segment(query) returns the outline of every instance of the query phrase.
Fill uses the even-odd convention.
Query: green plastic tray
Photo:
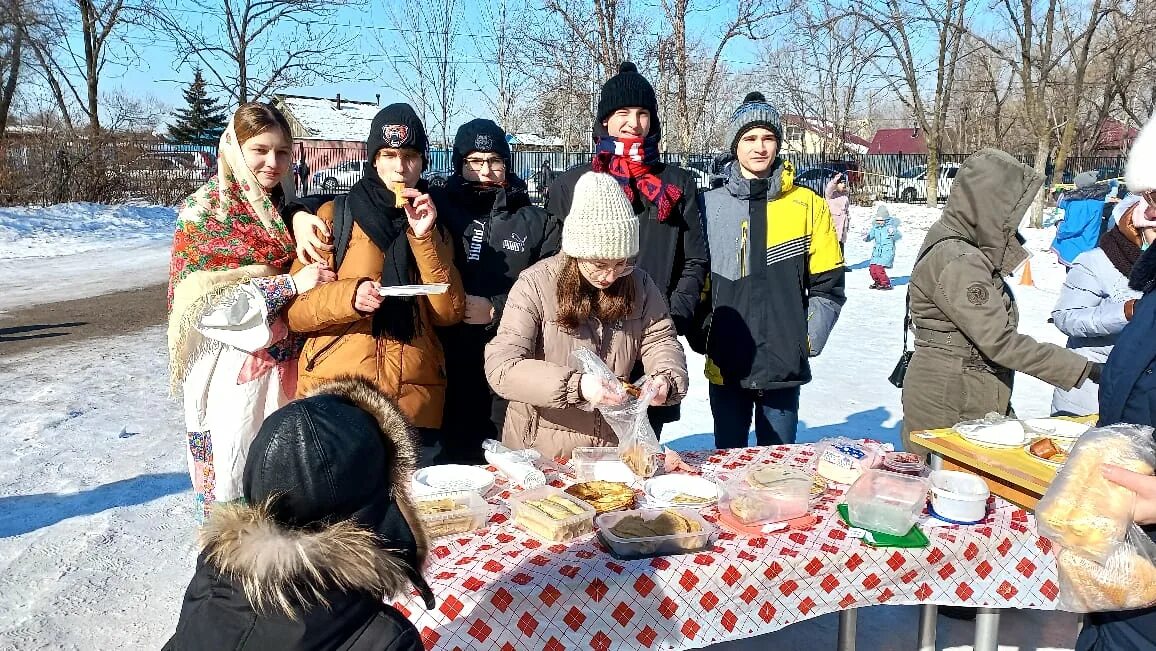
[[[929,546],[929,540],[918,526],[914,526],[903,536],[897,536],[890,534],[867,530],[871,534],[870,538],[864,538],[863,542],[872,547],[922,548]],[[840,503],[837,508],[840,517],[844,523],[851,527],[860,528],[850,522],[846,503]]]

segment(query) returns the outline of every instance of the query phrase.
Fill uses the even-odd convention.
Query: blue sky
[[[170,106],[177,107],[183,105],[182,92],[192,78],[193,66],[188,64],[177,71],[174,50],[170,43],[142,29],[133,29],[125,35],[140,56],[130,65],[108,65],[102,77],[102,90],[107,93],[119,90],[133,96],[150,96]],[[390,24],[382,3],[374,1],[363,7],[338,9],[326,22],[352,26],[352,30],[361,33],[357,46],[352,49],[350,56],[360,55],[378,59],[367,64],[372,72],[382,75],[388,67],[380,58],[379,38],[388,42],[401,36],[387,28]],[[488,84],[484,64],[476,63],[474,39],[462,36],[459,42],[465,62],[460,72],[458,124],[488,112],[477,88]],[[340,83],[320,83],[306,87],[283,88],[281,92],[306,95],[333,97],[337,92],[347,99],[373,101],[375,93],[380,93],[383,105],[396,101],[404,101],[403,97],[382,83],[352,80]],[[757,60],[757,44],[744,39],[734,39],[725,56],[729,61],[744,64]],[[730,11],[730,7],[721,5],[694,17],[694,31],[706,30],[724,18],[722,14]],[[482,31],[476,5],[467,3],[459,32],[468,33]],[[195,8],[190,6],[188,12],[190,20],[197,20]]]

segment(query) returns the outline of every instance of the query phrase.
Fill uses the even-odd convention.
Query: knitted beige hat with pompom
[[[637,255],[639,248],[639,224],[628,199],[617,180],[605,173],[587,172],[578,179],[574,190],[572,204],[563,226],[562,245],[563,252],[573,258],[586,259],[617,260],[631,258]]]

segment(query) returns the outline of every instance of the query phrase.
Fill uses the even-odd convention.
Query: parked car
[[[927,166],[919,166],[907,170],[897,176],[888,176],[882,188],[882,196],[897,201],[911,203],[927,200]],[[951,186],[957,173],[960,168],[959,164],[951,162],[941,162],[939,166],[939,173],[937,187],[937,199],[945,199],[949,194]]]
[[[363,177],[363,167],[369,162],[361,159],[356,159],[343,162],[331,167],[316,172],[312,175],[309,186],[313,193],[321,192],[331,194],[348,190]]]

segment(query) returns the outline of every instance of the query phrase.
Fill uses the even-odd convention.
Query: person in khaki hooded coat
[[[487,378],[495,393],[510,401],[503,428],[503,444],[513,449],[534,448],[547,457],[569,457],[575,447],[618,445],[617,435],[594,407],[621,403],[627,397],[620,384],[606,385],[595,376],[581,373],[571,354],[580,347],[594,351],[619,378],[626,378],[640,360],[647,383],[659,383],[651,406],[677,405],[687,393],[688,377],[685,355],[676,333],[663,292],[645,271],[634,267],[639,248],[638,221],[620,185],[608,174],[587,172],[576,183],[574,201],[563,226],[562,253],[542,261],[523,272],[510,291],[495,338],[486,346],[485,365]]]
[[[1068,391],[1091,376],[1098,381],[1100,366],[1069,350],[1017,333],[1019,313],[1010,287],[1003,281],[1029,258],[1017,228],[1043,182],[1043,176],[1001,151],[987,148],[971,156],[960,169],[940,219],[929,230],[909,282],[910,311],[914,327],[915,349],[904,382],[902,397],[904,419],[903,434],[905,447],[913,450],[911,432],[952,426],[961,421],[981,418],[990,412],[1012,416],[1010,401],[1015,371],[1025,373]]]
[[[409,105],[397,104],[383,108],[374,119],[367,145],[371,163],[363,179],[355,184],[343,201],[351,216],[350,235],[339,267],[330,253],[325,260],[337,273],[337,279],[322,288],[326,291],[298,296],[286,311],[290,330],[308,335],[300,358],[297,396],[304,396],[320,384],[347,375],[366,379],[392,399],[422,438],[422,465],[430,462],[439,452],[446,383],[444,355],[433,326],[449,326],[461,321],[466,306],[462,280],[453,263],[453,244],[448,234],[436,224],[436,209],[419,177],[425,163],[426,137],[420,121]],[[446,293],[404,298],[380,296],[381,287],[415,284],[447,283]],[[331,231],[336,207],[332,201],[319,208],[318,215]]]

